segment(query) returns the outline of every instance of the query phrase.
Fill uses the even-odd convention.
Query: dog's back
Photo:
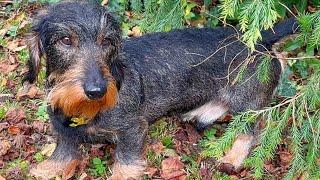
[[[279,61],[272,61],[269,75],[270,79],[268,83],[259,82],[256,76],[256,67],[261,62],[258,58],[247,67],[243,82],[238,82],[233,86],[235,78],[247,58],[249,62],[249,51],[246,46],[237,39],[237,32],[232,28],[205,29],[198,29],[178,30],[167,33],[157,33],[148,35],[138,38],[129,39],[124,42],[124,48],[125,64],[138,71],[145,86],[143,90],[144,96],[144,101],[142,108],[146,112],[144,116],[150,116],[150,121],[159,116],[164,115],[166,111],[188,109],[202,106],[207,103],[206,107],[199,110],[203,115],[209,108],[212,112],[229,110],[232,112],[237,112],[249,109],[256,109],[267,105],[277,84],[281,71],[281,67]],[[274,29],[275,33],[271,31],[266,31],[262,33],[263,39],[257,49],[261,51],[270,50],[272,44],[282,37],[293,32],[292,28],[295,20],[291,19],[277,25]],[[191,117],[187,117],[186,120],[192,119],[200,114],[194,113]],[[162,110],[150,113],[149,109],[160,109]],[[212,107],[218,105],[218,110]]]

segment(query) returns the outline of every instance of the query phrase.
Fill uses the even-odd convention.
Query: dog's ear
[[[115,79],[117,88],[119,90],[121,87],[122,82],[124,78],[124,70],[125,66],[124,65],[121,61],[122,60],[118,59],[114,61],[110,64],[110,70],[112,75]]]
[[[34,33],[31,33],[28,39],[29,57],[29,59],[27,63],[28,71],[24,79],[24,81],[28,81],[28,82],[32,83],[36,80],[41,67],[41,58],[43,54],[42,49],[42,44],[38,33],[36,32],[32,32]]]

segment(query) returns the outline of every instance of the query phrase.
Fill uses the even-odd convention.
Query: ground
[[[27,69],[25,65],[28,58],[28,51],[26,47],[26,37],[34,10],[40,7],[35,4],[30,5],[26,4],[18,8],[10,6],[11,1],[4,1],[2,6],[3,14],[0,27],[0,88],[0,179],[33,179],[28,173],[29,169],[50,156],[55,147],[55,140],[46,111],[46,105],[44,83],[44,66],[35,85],[22,84],[23,76]],[[227,171],[228,175],[215,170],[216,161],[212,159],[206,159],[201,156],[202,149],[201,142],[221,136],[231,118],[227,115],[223,120],[204,132],[197,132],[192,124],[179,123],[179,117],[163,117],[150,127],[146,144],[145,157],[148,163],[144,178],[149,179],[230,179],[246,178],[251,179],[249,169],[244,168],[237,172],[228,171],[226,167],[221,167],[220,170]],[[84,158],[65,171],[64,178],[72,177],[78,179],[104,179],[111,174],[111,169],[114,145],[91,145],[87,144],[80,147]],[[277,150],[277,160],[266,162],[265,169],[269,173],[265,176],[277,180],[286,170],[291,157],[285,146]],[[127,32],[136,35],[141,35],[140,29],[134,28]]]

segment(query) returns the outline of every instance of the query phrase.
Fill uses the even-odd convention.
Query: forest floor
[[[45,73],[43,68],[36,84],[32,85],[23,85],[22,80],[23,76],[27,70],[26,63],[29,57],[25,38],[30,27],[31,18],[35,12],[41,6],[34,4],[20,4],[18,8],[11,5],[11,1],[5,1],[0,3],[1,21],[0,28],[0,180],[5,179],[32,179],[28,172],[30,168],[43,161],[50,156],[56,144],[52,131],[46,110],[44,83]],[[179,123],[179,117],[166,117],[159,120],[149,127],[145,157],[148,163],[148,166],[145,172],[145,179],[252,179],[249,169],[244,168],[237,172],[232,172],[228,175],[215,170],[215,159],[205,159],[201,157],[201,144],[203,140],[214,137],[220,137],[231,118],[227,116],[223,121],[215,125],[210,129],[200,133],[196,131],[192,124],[187,124]],[[114,145],[92,145],[86,144],[81,147],[83,158],[80,162],[76,172],[68,175],[78,179],[106,179],[111,173],[111,168],[114,149]],[[287,170],[291,157],[290,152],[285,148],[279,148],[276,155],[277,159],[266,163],[265,167],[268,179],[278,179]]]

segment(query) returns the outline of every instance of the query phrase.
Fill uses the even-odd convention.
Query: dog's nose
[[[103,97],[106,92],[106,88],[102,87],[93,86],[89,86],[85,88],[85,93],[88,98],[93,100],[94,99],[99,99]]]

